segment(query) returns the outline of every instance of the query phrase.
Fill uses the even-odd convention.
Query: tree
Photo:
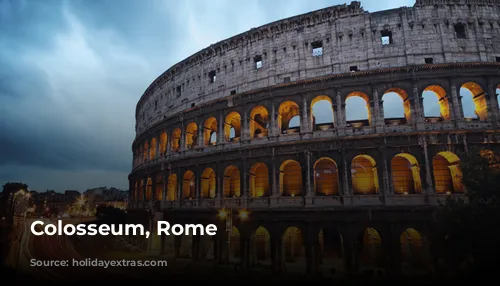
[[[462,157],[461,167],[463,175],[461,180],[466,188],[466,200],[449,197],[444,205],[437,209],[434,227],[434,251],[440,253],[452,268],[463,274],[482,275],[495,273],[500,247],[499,239],[500,231],[500,208],[499,200],[500,178],[500,159],[492,152],[488,150],[482,150],[471,155]]]

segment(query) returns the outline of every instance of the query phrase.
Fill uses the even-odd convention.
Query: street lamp
[[[227,245],[226,260],[226,264],[229,265],[230,251],[231,236],[233,225],[233,210],[232,208],[226,209],[227,208],[223,208],[218,211],[218,218],[226,223],[226,227],[225,229],[227,233]],[[249,218],[249,213],[248,211],[244,209],[240,209],[238,212],[238,216],[237,217],[243,222],[248,220]]]

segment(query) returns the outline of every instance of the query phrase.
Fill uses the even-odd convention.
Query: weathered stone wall
[[[136,131],[138,136],[157,123],[190,109],[219,99],[269,86],[333,74],[348,73],[355,66],[359,71],[424,64],[427,57],[434,63],[475,62],[494,62],[500,60],[500,5],[498,0],[450,1],[417,1],[415,6],[371,13],[363,10],[360,2],[335,6],[271,23],[248,31],[210,46],[175,65],[154,81],[141,98],[137,106],[136,115],[137,122]],[[323,50],[321,56],[312,56],[312,44],[316,42],[321,42]],[[382,31],[392,32],[392,44],[382,45]],[[455,28],[455,24],[463,24],[465,38],[460,38]],[[262,67],[258,69],[254,60],[256,56],[262,57]],[[211,84],[209,74],[215,70],[216,80]]]

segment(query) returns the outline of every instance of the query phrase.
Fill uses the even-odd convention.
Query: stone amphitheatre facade
[[[414,6],[375,12],[366,12],[359,2],[334,6],[270,23],[216,43],[176,64],[154,80],[139,100],[136,111],[136,137],[133,143],[133,169],[129,177],[130,193],[129,213],[134,221],[146,224],[160,218],[173,223],[219,223],[218,236],[157,237],[147,243],[133,238],[137,244],[181,258],[239,263],[243,267],[267,267],[275,271],[294,271],[335,275],[364,272],[382,275],[389,270],[393,273],[430,273],[441,267],[439,259],[430,254],[429,225],[434,207],[448,196],[462,196],[466,190],[461,184],[460,156],[481,149],[498,150],[500,116],[496,91],[500,83],[500,2],[496,0],[417,0]],[[395,95],[400,104],[401,116],[387,118],[387,95]],[[472,105],[473,117],[465,114],[465,99]],[[349,119],[352,111],[363,114],[364,118]],[[435,106],[423,106],[426,96],[433,100]],[[320,106],[325,119],[319,120],[316,113]]]

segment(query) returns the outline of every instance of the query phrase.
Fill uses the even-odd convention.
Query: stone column
[[[378,90],[374,87],[371,88],[372,92],[373,100],[371,101],[372,107],[372,111],[373,113],[371,117],[372,117],[372,123],[375,127],[377,130],[377,132],[383,132],[383,129],[381,129],[385,124],[384,120],[384,116],[381,112],[381,102],[383,102],[379,99]]]
[[[464,121],[464,116],[463,111],[461,107],[461,99],[458,98],[461,97],[457,91],[457,87],[454,82],[450,80],[450,87],[452,103],[451,106],[453,116],[452,121],[454,118],[455,122],[459,122]]]
[[[425,135],[421,135],[420,137],[422,145],[424,155],[425,165],[425,178],[427,187],[425,188],[424,193],[424,194],[428,195],[429,194],[435,194],[435,190],[433,184],[432,177],[431,162],[428,153],[427,143],[427,139]]]
[[[271,177],[272,189],[271,188],[272,193],[271,197],[278,197],[279,195],[279,187],[278,185],[279,181],[277,178],[279,171],[279,167],[277,166],[276,157],[273,156],[272,161],[271,173]]]
[[[311,128],[311,122],[309,114],[311,112],[307,102],[307,99],[305,95],[303,95],[302,98],[302,113],[301,119],[300,133],[310,133],[312,129]]]
[[[224,171],[221,166],[220,162],[217,162],[216,165],[216,198],[223,199],[224,196],[223,191],[223,181]]]
[[[383,178],[383,183],[384,187],[382,192],[380,193],[384,196],[388,194],[394,194],[393,187],[390,181],[391,175],[388,169],[388,164],[385,154],[386,156],[386,150],[383,150],[383,152],[381,152]]]
[[[250,135],[249,125],[249,121],[248,110],[245,108],[243,112],[243,122],[242,126],[243,126],[241,137],[242,137],[241,140],[243,141],[247,141],[251,140]]]
[[[488,78],[487,81],[488,88],[487,93],[488,109],[488,120],[492,123],[494,127],[498,126],[499,113],[499,105],[497,95],[497,90],[496,92],[497,87],[492,81],[492,79]]]
[[[339,90],[337,90],[336,93],[336,104],[337,108],[336,112],[337,116],[336,117],[337,121],[337,125],[335,125],[339,128],[345,128],[346,126],[345,106],[345,104],[342,100],[341,98],[341,94]]]
[[[217,137],[218,137],[217,142],[218,140],[217,144],[224,144],[225,142],[224,130],[225,124],[224,114],[222,110],[221,110],[219,114],[219,119],[218,124],[219,126],[217,132],[218,132]]]
[[[275,104],[274,100],[272,103],[271,113],[270,117],[271,121],[269,133],[271,138],[272,137],[279,136],[280,132],[277,119],[278,115],[276,111]]]
[[[343,174],[343,185],[342,183],[343,189],[343,196],[352,196],[352,194],[350,190],[349,181],[349,174],[351,174],[350,169],[348,169],[349,163],[347,160],[346,155],[344,150],[342,150],[342,158],[343,162],[342,163],[344,171]]]
[[[201,200],[201,180],[202,182],[201,176],[202,178],[201,173],[202,171],[198,165],[195,170],[196,174],[195,175],[195,199],[199,201]]]
[[[412,111],[411,117],[412,115],[412,120],[417,126],[421,124],[424,124],[425,120],[425,116],[423,108],[423,99],[418,89],[418,85],[416,81],[413,81],[412,88],[412,94],[411,99],[413,100],[409,103],[415,106],[413,107],[414,113]]]
[[[145,202],[147,201],[147,197],[146,192],[147,194],[148,177],[149,176],[145,175],[143,181],[143,196],[142,201]]]
[[[198,126],[198,140],[197,144],[198,144],[197,148],[203,148],[204,146],[204,124],[202,121],[201,125]]]
[[[182,195],[183,189],[182,191],[183,183],[183,173],[182,175],[181,171],[179,167],[177,170],[177,192],[176,199],[177,201],[181,201],[182,199]]]
[[[243,158],[242,161],[242,165],[240,173],[243,175],[241,176],[240,177],[240,183],[242,195],[244,207],[245,209],[247,206],[247,201],[249,197],[248,182],[248,174],[249,170],[247,168],[247,162],[245,158]]]
[[[172,134],[168,134],[167,137],[167,143],[166,143],[167,145],[165,154],[167,155],[167,156],[171,154],[171,148]]]
[[[311,153],[308,149],[306,152],[305,150],[306,164],[306,196],[309,197],[313,197],[315,194],[313,190],[311,179],[311,173],[312,175],[311,166]]]

